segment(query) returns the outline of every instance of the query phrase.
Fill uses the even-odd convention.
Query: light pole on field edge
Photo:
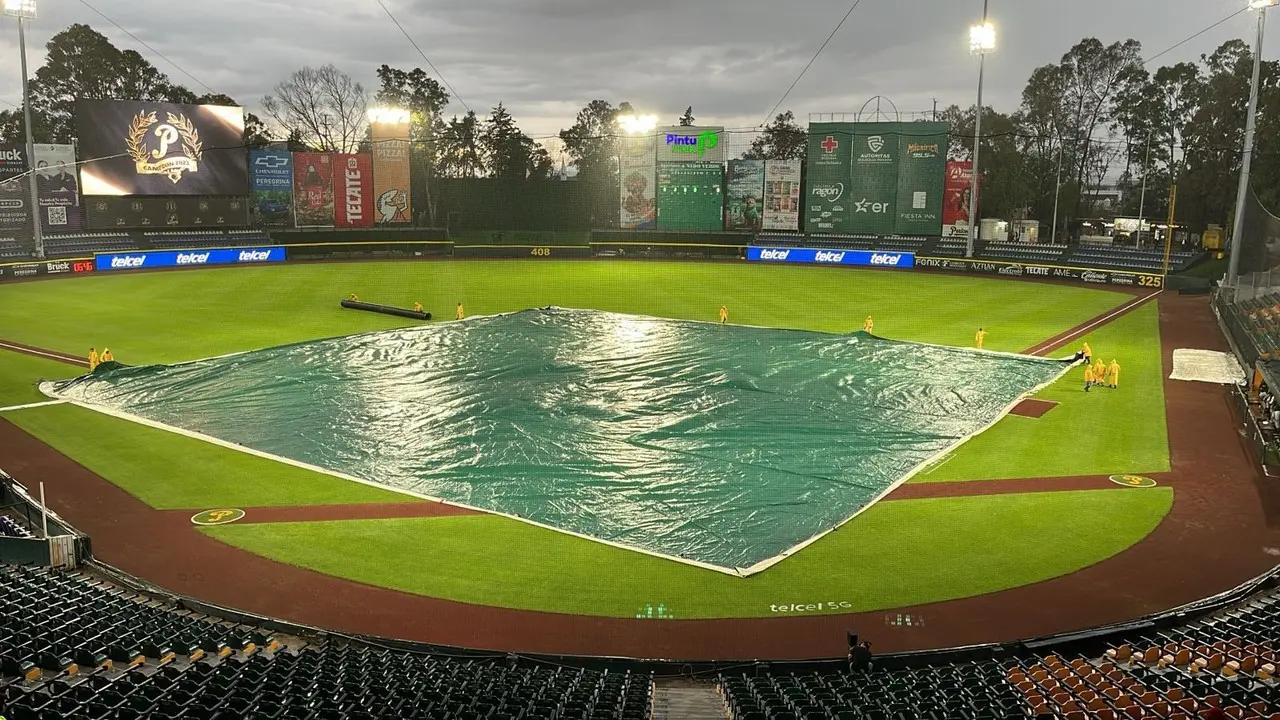
[[[970,206],[970,223],[966,251],[966,258],[973,258],[979,223],[980,170],[981,125],[983,106],[983,87],[985,63],[985,56],[996,49],[996,34],[994,26],[988,21],[988,0],[984,0],[982,22],[978,25],[971,26],[969,30],[970,53],[979,56],[979,71],[972,172],[972,182]]]
[[[1257,11],[1257,24],[1255,44],[1253,50],[1253,65],[1250,94],[1243,145],[1243,153],[1231,239],[1231,248],[1226,282],[1227,286],[1235,288],[1238,283],[1239,261],[1244,229],[1244,213],[1249,191],[1249,182],[1256,126],[1256,114],[1258,101],[1261,58],[1267,9],[1276,4],[1277,0],[1249,0],[1248,7]]]
[[[25,140],[28,169],[27,177],[29,189],[30,213],[33,224],[33,241],[35,254],[38,259],[44,258],[41,216],[38,200],[38,190],[36,182],[33,131],[26,51],[25,46],[25,21],[37,19],[36,0],[3,0],[2,11],[4,15],[16,18],[18,26],[19,36],[20,65],[22,76],[22,87],[25,128]]]

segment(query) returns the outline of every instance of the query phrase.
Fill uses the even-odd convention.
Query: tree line
[[[1061,229],[1069,231],[1083,219],[1105,213],[1091,201],[1099,187],[1114,180],[1123,192],[1123,203],[1104,214],[1137,215],[1145,179],[1145,216],[1161,220],[1167,215],[1170,185],[1178,185],[1177,220],[1199,230],[1208,224],[1228,224],[1233,207],[1252,64],[1251,50],[1242,40],[1229,40],[1199,60],[1149,68],[1136,39],[1110,43],[1086,37],[1055,62],[1033,70],[1024,88],[1019,106],[1010,113],[983,107],[982,216],[1050,222],[1056,204]],[[482,117],[473,112],[446,117],[450,92],[420,68],[405,70],[383,65],[377,69],[378,88],[371,93],[339,68],[331,66],[300,68],[260,100],[265,118],[247,113],[245,143],[253,148],[281,139],[294,151],[346,152],[367,151],[370,141],[365,111],[373,104],[410,110],[415,182],[439,177],[537,180],[555,177],[556,166],[547,149],[523,131],[501,102]],[[69,142],[74,136],[73,100],[114,98],[187,103],[238,104],[219,93],[198,94],[175,82],[133,50],[121,50],[89,26],[76,23],[53,37],[47,45],[48,56],[30,84],[35,142]],[[619,117],[635,112],[630,103],[595,99],[586,104],[558,135],[579,182],[592,185],[603,209],[617,200]],[[1253,186],[1265,206],[1280,209],[1280,62],[1263,62]],[[808,130],[787,110],[765,125],[743,158],[804,160]],[[976,108],[951,105],[935,116],[953,126],[948,156],[961,161],[972,156]],[[22,141],[22,110],[0,111],[0,141]],[[692,106],[674,124],[695,125]]]

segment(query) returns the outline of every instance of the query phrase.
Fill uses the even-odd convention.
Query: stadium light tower
[[[996,50],[996,32],[994,26],[988,20],[988,0],[984,0],[982,23],[970,27],[969,32],[970,54],[979,56],[979,70],[972,173],[972,182],[970,206],[970,224],[966,252],[966,258],[973,258],[979,224],[980,162],[981,125],[983,106],[983,87],[985,63],[985,56]]]
[[[37,184],[35,178],[34,144],[25,42],[25,21],[37,19],[36,0],[0,0],[3,14],[17,19],[19,38],[20,66],[22,75],[22,87],[27,161],[29,166],[27,175],[30,192],[30,213],[33,224],[33,241],[35,254],[38,259],[44,259],[44,252]]]
[[[1241,247],[1243,243],[1244,221],[1244,212],[1248,198],[1250,174],[1254,145],[1259,87],[1260,69],[1267,9],[1277,4],[1277,0],[1249,0],[1248,7],[1257,12],[1257,23],[1255,44],[1253,50],[1253,65],[1250,96],[1248,106],[1244,138],[1242,162],[1237,195],[1237,199],[1231,237],[1231,247],[1226,284],[1233,288],[1237,287]]]
[[[410,123],[411,117],[410,111],[406,109],[387,107],[370,108],[367,112],[367,119],[370,123],[391,125],[400,124],[406,124]]]
[[[624,132],[631,135],[640,135],[650,132],[657,127],[658,119],[655,115],[636,115],[628,114],[618,116],[617,121]]]

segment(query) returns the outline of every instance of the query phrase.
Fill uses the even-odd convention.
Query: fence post
[[[43,537],[48,538],[48,513],[45,496],[44,484],[42,480],[39,484],[40,498],[42,521],[42,533]]]

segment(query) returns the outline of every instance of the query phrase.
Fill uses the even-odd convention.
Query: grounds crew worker
[[[727,306],[722,305],[719,310],[719,321],[721,325],[726,324],[728,319],[728,313]]]
[[[1108,376],[1109,384],[1112,389],[1118,389],[1118,379],[1121,369],[1117,362],[1114,358],[1108,367]]]
[[[114,357],[109,348],[104,348],[100,359],[101,363],[112,362],[114,361]]]
[[[465,315],[463,305],[460,301],[456,307],[455,319],[460,320],[464,319]]]
[[[88,358],[88,364],[90,372],[91,372],[99,365],[100,359],[95,347],[91,349]]]
[[[985,338],[987,333],[984,329],[980,327],[975,335],[975,343],[977,349],[982,349]]]
[[[864,323],[863,331],[869,334],[873,333],[874,327],[874,322],[872,316],[868,315],[865,320]]]
[[[413,306],[413,311],[419,313],[423,313],[424,309],[421,303],[416,300]]]

